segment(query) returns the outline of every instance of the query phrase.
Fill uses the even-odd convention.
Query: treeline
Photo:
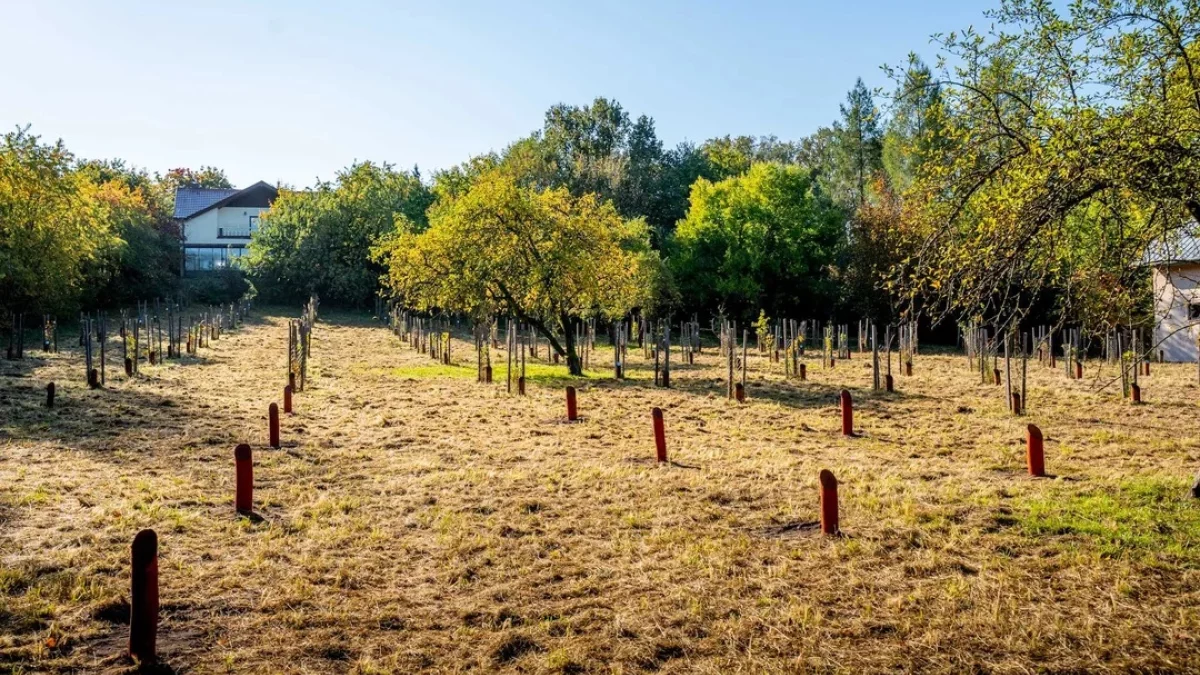
[[[5,312],[69,314],[81,308],[91,309],[130,306],[137,301],[179,294],[181,255],[178,226],[172,218],[175,187],[183,184],[229,188],[229,182],[222,172],[207,166],[198,171],[179,169],[155,176],[120,161],[78,160],[61,141],[47,144],[24,127],[5,134],[0,149],[0,310]]]
[[[955,322],[1072,324],[1101,330],[1136,323],[1147,315],[1146,254],[1156,243],[1178,238],[1200,215],[1200,52],[1200,6],[1171,0],[1079,0],[1062,13],[1042,0],[1004,0],[987,18],[995,30],[936,36],[936,69],[913,57],[886,69],[893,84],[880,92],[854,82],[835,121],[802,139],[730,136],[666,147],[652,120],[603,97],[587,105],[554,105],[531,135],[428,177],[386,164],[357,163],[310,190],[285,190],[263,220],[244,264],[258,291],[271,300],[297,301],[315,292],[326,302],[369,307],[379,292],[414,309],[514,316],[562,337],[580,318],[647,312],[657,317],[684,316],[867,318],[881,324],[919,317]],[[62,148],[20,132],[6,136],[0,172],[0,274],[3,307],[52,305],[115,302],[143,287],[169,288],[176,269],[169,212],[170,177],[152,178],[116,163],[78,163]]]
[[[650,116],[631,116],[619,103],[602,97],[585,106],[557,105],[547,111],[542,128],[499,152],[482,155],[423,180],[419,172],[368,163],[352,166],[310,191],[285,191],[264,219],[247,262],[258,291],[271,299],[294,300],[313,292],[332,302],[368,305],[378,291],[379,276],[388,273],[388,256],[367,254],[380,243],[395,251],[401,233],[404,247],[413,248],[419,235],[472,189],[502,176],[510,188],[540,193],[560,191],[576,202],[586,196],[612,207],[613,213],[647,235],[638,245],[657,256],[657,275],[644,280],[651,293],[635,303],[670,313],[715,313],[752,318],[760,313],[823,316],[881,311],[889,303],[877,301],[878,236],[866,239],[856,217],[860,212],[879,220],[879,206],[910,180],[922,161],[927,125],[936,118],[937,91],[906,99],[886,118],[861,80],[849,94],[839,121],[796,143],[775,138],[725,137],[665,148]],[[503,244],[489,238],[470,241],[480,255]],[[913,78],[929,78],[928,70],[916,62]]]
[[[371,278],[382,272],[386,293],[414,308],[516,314],[560,326],[578,317],[548,316],[571,303],[545,302],[545,293],[587,294],[603,286],[636,288],[638,293],[568,311],[600,315],[652,306],[656,315],[780,316],[858,318],[890,323],[901,316],[945,322],[1068,324],[1099,332],[1149,319],[1146,254],[1192,230],[1200,211],[1200,70],[1197,66],[1200,6],[1171,0],[1080,0],[1062,12],[1041,0],[1005,0],[986,17],[994,28],[985,34],[969,29],[936,37],[936,71],[914,56],[887,70],[893,85],[876,93],[856,81],[833,123],[798,141],[731,136],[668,148],[659,140],[652,117],[630,115],[618,102],[601,98],[586,106],[557,105],[546,113],[541,129],[498,153],[482,155],[424,181],[407,171],[391,196],[400,206],[371,218],[369,228],[351,227],[328,257],[319,253],[291,274],[322,294],[341,302],[365,303],[376,290]],[[364,170],[355,166],[315,195],[291,194],[281,202],[307,202],[267,218],[278,232],[255,241],[254,274],[282,279],[287,259],[269,241],[302,250],[305,232],[336,229],[302,213],[327,201],[343,212],[358,190],[350,179]],[[637,271],[604,278],[572,279],[544,252],[577,253],[575,239],[609,251],[613,242],[638,253]],[[598,240],[578,220],[596,212],[585,199],[612,207],[607,234]],[[498,274],[525,274],[524,297]],[[540,194],[554,194],[555,213],[540,208]],[[397,172],[387,167],[370,167],[383,178]],[[469,226],[468,218],[491,224],[481,230]],[[457,261],[450,268],[434,256]]]

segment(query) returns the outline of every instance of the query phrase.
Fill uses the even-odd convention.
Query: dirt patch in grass
[[[860,355],[829,370],[808,359],[809,382],[787,381],[780,365],[752,355],[745,406],[725,400],[719,358],[708,349],[695,365],[673,368],[671,391],[653,388],[651,366],[634,352],[622,383],[600,370],[575,380],[560,366],[534,362],[525,398],[505,395],[503,367],[491,386],[476,384],[469,343],[455,340],[453,366],[437,365],[362,316],[329,315],[315,329],[308,391],[296,395],[296,413],[283,419],[283,450],[265,448],[268,404],[281,399],[286,363],[285,317],[266,312],[257,323],[222,337],[194,359],[143,368],[137,380],[114,374],[103,391],[87,391],[76,350],[0,364],[0,663],[35,672],[125,672],[129,542],[145,526],[160,534],[161,652],[168,666],[183,672],[413,672],[424,671],[631,672],[1200,670],[1200,505],[1185,496],[1200,459],[1194,365],[1158,366],[1142,383],[1146,405],[1131,406],[1097,385],[1116,373],[1090,371],[1083,382],[1031,365],[1027,417],[1009,416],[999,387],[979,384],[960,356],[919,356],[914,377],[897,376],[895,394],[870,391],[870,370]],[[233,513],[234,445],[251,443],[256,463],[255,519]],[[817,475],[829,468],[839,479],[842,539],[818,534]],[[1030,421],[1046,434],[1047,480],[1024,473],[1024,431]],[[836,401],[842,387],[855,396],[857,438],[841,437]],[[664,409],[670,464],[655,463],[650,409]],[[578,388],[581,423],[564,425],[564,384]],[[59,386],[56,408],[43,408],[45,382]]]

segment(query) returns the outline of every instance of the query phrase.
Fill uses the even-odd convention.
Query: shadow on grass
[[[39,351],[33,355],[27,349],[23,359],[12,359],[0,358],[0,386],[3,386],[4,378],[13,378],[18,379],[31,377],[34,370],[41,368],[51,363],[49,356]],[[82,377],[83,370],[82,363],[79,370]]]
[[[585,386],[602,389],[641,388],[656,388],[653,361],[647,362],[633,347],[625,364],[624,379],[614,379],[611,361],[612,347],[599,347],[592,355],[593,366],[581,376],[570,375],[565,364],[555,364],[542,358],[527,357],[524,369],[527,387],[546,387]],[[918,394],[876,391],[863,387],[842,387],[810,381],[747,379],[747,394],[750,404],[759,399],[795,408],[818,408],[837,405],[840,392],[844,388],[851,392],[857,410],[870,411],[885,410],[890,403],[929,398]],[[725,379],[694,376],[713,369],[712,364],[700,363],[688,364],[672,360],[672,390],[699,396],[726,396]],[[478,376],[475,362],[457,362],[447,365],[430,359],[428,363],[395,367],[382,371],[388,377],[416,380],[442,378],[473,379]],[[367,312],[333,311],[324,313],[320,320],[332,325],[386,327]],[[507,352],[500,351],[493,361],[492,386],[506,386],[508,370]],[[474,340],[465,326],[452,327],[453,337],[465,341]],[[514,374],[520,371],[519,366],[513,365]],[[515,374],[511,386],[516,387]]]
[[[97,440],[118,441],[124,430],[151,423],[158,429],[169,429],[182,413],[163,415],[158,412],[166,409],[177,410],[175,401],[170,398],[138,390],[112,387],[92,390],[81,383],[71,386],[57,384],[54,408],[47,408],[44,383],[12,383],[0,381],[0,440],[59,440],[75,445],[78,441]]]
[[[852,394],[856,410],[872,411],[885,410],[891,403],[928,399],[924,395],[899,392],[874,391],[866,387],[845,387],[811,381],[771,379],[757,379],[752,376],[746,382],[747,406],[757,401],[766,401],[794,408],[818,408],[838,405],[840,392],[845,388]],[[727,383],[723,378],[678,376],[679,371],[672,365],[671,390],[706,397],[713,396],[724,398],[727,394]],[[584,380],[595,388],[655,388],[653,365],[629,364],[624,381],[613,379],[610,373],[603,373],[600,378]],[[703,365],[690,366],[688,370],[703,370]]]

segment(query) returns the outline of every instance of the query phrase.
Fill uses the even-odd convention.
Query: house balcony
[[[249,227],[245,228],[218,228],[218,238],[223,239],[250,239],[252,231]]]

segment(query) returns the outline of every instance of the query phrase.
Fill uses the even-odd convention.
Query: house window
[[[249,231],[252,232],[257,231],[259,222],[259,215],[250,215],[249,218]]]
[[[234,266],[238,258],[246,255],[247,249],[240,247],[184,247],[184,272],[202,272],[219,270]]]
[[[1188,308],[1188,320],[1200,320],[1200,303],[1189,303]]]

